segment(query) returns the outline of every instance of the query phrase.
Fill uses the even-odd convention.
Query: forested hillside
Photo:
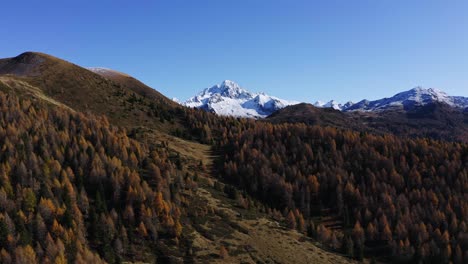
[[[279,211],[286,219],[286,224],[317,239],[330,248],[359,259],[384,256],[393,261],[418,261],[442,263],[450,262],[463,263],[467,256],[468,244],[467,224],[468,214],[468,203],[466,195],[468,188],[468,145],[460,142],[447,142],[421,138],[405,139],[389,134],[377,135],[338,128],[300,124],[274,124],[243,119],[225,118],[214,118],[207,113],[194,112],[189,114],[188,122],[193,128],[193,133],[213,143],[223,155],[217,167],[219,176],[265,203],[273,215]]]
[[[178,190],[176,186],[169,188],[169,176],[176,170],[163,149],[151,149],[127,137],[127,132],[109,124],[107,118],[81,114],[60,108],[51,108],[40,102],[20,99],[13,95],[0,92],[0,141],[2,149],[0,155],[0,263],[79,263],[116,262],[120,259],[145,259],[141,254],[154,250],[158,240],[175,239],[180,236],[182,228],[179,221],[180,211],[172,200]]]
[[[460,143],[449,143],[425,139],[403,140],[391,135],[380,136],[300,124],[292,125],[277,125],[255,122],[230,127],[218,145],[225,153],[224,162],[219,168],[226,180],[246,191],[287,216],[289,226],[316,237],[330,247],[361,259],[365,256],[383,255],[399,257],[403,260],[415,260],[462,263],[466,260],[468,247],[467,223],[468,215],[468,203],[466,195],[468,188],[468,145]],[[335,213],[337,217],[335,225],[326,225],[323,219]]]

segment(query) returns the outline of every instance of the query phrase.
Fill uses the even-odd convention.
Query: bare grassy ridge
[[[106,115],[112,123],[129,129],[143,126],[162,131],[169,132],[176,128],[183,129],[178,120],[176,112],[179,106],[155,90],[132,78],[124,76],[112,77],[103,77],[84,68],[49,55],[33,52],[26,52],[16,57],[0,60],[0,75],[7,76],[29,84],[40,89],[45,95],[80,112],[89,112],[100,115]]]

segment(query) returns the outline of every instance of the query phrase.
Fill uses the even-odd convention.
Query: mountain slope
[[[168,182],[159,175],[175,174],[175,165],[169,160],[167,150],[159,149],[157,154],[147,146],[128,137],[124,129],[110,125],[107,118],[75,112],[60,105],[49,106],[46,101],[23,99],[14,94],[0,91],[0,139],[2,150],[0,156],[0,263],[35,263],[115,263],[123,260],[155,262],[164,244],[170,244],[181,235],[180,207],[171,201],[181,189],[169,188]],[[177,250],[171,250],[173,255],[179,254]],[[5,84],[0,82],[1,89]]]
[[[310,125],[330,126],[338,128],[377,134],[392,134],[404,137],[426,137],[454,141],[468,142],[468,112],[442,103],[435,102],[419,106],[415,106],[407,111],[399,108],[389,109],[382,111],[375,112],[371,111],[341,111],[330,108],[318,108],[308,104],[300,104],[287,107],[276,112],[264,120],[274,123],[304,123]]]
[[[279,110],[266,118],[265,121],[277,124],[284,123],[303,123],[308,125],[329,126],[345,129],[350,129],[360,131],[365,130],[365,126],[360,122],[355,122],[350,115],[333,108],[324,108],[316,107],[310,104],[303,103],[295,105],[289,106]]]
[[[424,137],[442,140],[468,142],[468,112],[441,102],[434,102],[421,105],[417,105],[407,110],[397,109],[381,111],[373,113],[363,112],[356,111],[355,115],[365,119],[366,124],[373,129],[402,136],[417,137]]]
[[[64,104],[77,111],[84,112],[90,112],[95,114],[108,116],[111,123],[133,129],[144,126],[164,132],[169,133],[175,129],[184,129],[179,121],[174,122],[178,117],[176,113],[180,106],[153,89],[133,78],[123,74],[107,74],[103,76],[74,64],[46,54],[35,52],[25,52],[19,56],[0,60],[0,76],[15,81],[25,82],[41,90],[44,95]]]
[[[438,263],[465,263],[462,251],[468,248],[465,242],[466,225],[460,223],[468,218],[466,210],[455,210],[451,208],[465,208],[468,204],[465,190],[468,186],[466,144],[422,139],[408,139],[391,135],[379,136],[334,128],[299,124],[289,124],[273,125],[266,122],[256,122],[255,127],[248,124],[232,129],[222,145],[225,151],[224,163],[219,165],[225,179],[268,205],[281,211],[287,216],[288,225],[299,230],[315,230],[306,225],[312,219],[317,227],[315,235],[327,245],[360,259],[366,256],[387,257],[381,261],[396,263],[431,262]],[[445,234],[445,242],[441,243],[441,234]],[[451,253],[456,251],[456,257]]]
[[[146,98],[154,100],[159,103],[166,104],[172,107],[177,107],[177,104],[167,98],[156,90],[148,86],[140,81],[129,75],[121,72],[106,68],[95,67],[87,68],[87,69],[99,75],[115,82],[129,89]]]
[[[258,118],[263,118],[271,114],[275,111],[290,105],[296,104],[299,102],[283,100],[276,97],[270,96],[263,93],[252,93],[242,88],[236,83],[225,79],[221,84],[205,89],[196,96],[189,99],[181,104],[185,105],[183,106],[200,108],[209,111],[226,116]]]

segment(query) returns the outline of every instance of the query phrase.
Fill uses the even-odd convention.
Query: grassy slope
[[[124,73],[116,71],[111,70],[102,71],[96,72],[99,75],[105,78],[113,81],[127,88],[144,97],[155,101],[158,103],[166,105],[175,108],[179,106],[176,103],[166,97],[154,89],[151,88],[145,84],[138,80]]]
[[[187,214],[192,217],[187,218],[184,230],[192,244],[193,256],[189,260],[198,263],[354,263],[354,261],[335,253],[329,252],[319,247],[319,245],[296,231],[285,228],[269,216],[254,209],[246,209],[239,207],[236,201],[228,198],[226,194],[214,188],[214,184],[217,180],[209,173],[201,172],[197,192],[185,194],[190,202]],[[221,258],[219,254],[221,245],[225,247],[228,252],[228,258]],[[210,151],[202,152],[206,160],[214,159]],[[208,165],[213,163],[208,161]]]
[[[15,57],[0,60],[0,75],[7,76],[26,82],[35,87],[40,88],[45,95],[78,111],[84,112],[88,111],[95,114],[108,116],[114,124],[130,128],[144,126],[167,132],[179,125],[177,121],[173,122],[162,122],[159,117],[155,115],[150,103],[156,104],[160,113],[165,112],[175,111],[179,106],[154,90],[135,80],[123,82],[112,80],[99,75],[79,66],[42,53],[28,52]]]

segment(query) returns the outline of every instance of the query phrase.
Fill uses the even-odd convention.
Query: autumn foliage
[[[110,125],[106,118],[87,115],[56,107],[50,107],[36,101],[21,100],[11,95],[0,92],[0,263],[81,263],[116,262],[136,256],[134,245],[141,247],[155,245],[159,239],[174,238],[181,235],[180,211],[172,199],[177,196],[177,188],[169,188],[169,179],[176,169],[163,149],[152,149],[129,138],[125,130]]]
[[[227,181],[241,188],[271,207],[285,212],[287,225],[292,228],[305,229],[297,223],[298,215],[306,220],[319,216],[326,210],[338,216],[343,223],[340,229],[333,231],[321,226],[315,231],[326,244],[357,257],[362,257],[365,251],[372,253],[372,249],[380,246],[387,255],[402,256],[414,260],[433,260],[461,263],[468,248],[467,222],[468,216],[468,202],[466,198],[468,187],[468,145],[461,143],[450,143],[425,139],[404,139],[390,135],[379,136],[339,129],[298,124],[273,125],[268,123],[225,118],[221,125],[212,127],[221,134],[216,146],[224,153],[224,161],[219,168]]]

